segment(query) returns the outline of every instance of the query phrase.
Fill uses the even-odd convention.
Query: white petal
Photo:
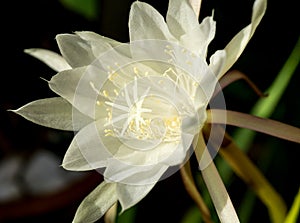
[[[217,50],[210,58],[210,62],[209,67],[216,77],[218,79],[220,79],[223,74],[222,71],[224,67],[226,59],[226,51],[224,50]]]
[[[136,166],[150,166],[155,165],[162,162],[166,160],[175,153],[179,152],[178,149],[179,146],[178,143],[162,143],[151,149],[152,145],[154,145],[144,140],[134,140],[143,148],[139,150],[137,149],[133,149],[123,144],[114,155],[114,158],[129,165]],[[186,155],[183,155],[183,160],[185,156]],[[149,147],[150,146],[149,150],[147,147]],[[136,148],[138,148],[137,145]]]
[[[104,181],[91,192],[82,202],[78,208],[75,214],[75,216],[72,222],[75,223],[80,223],[84,222],[87,223],[91,223],[95,222],[103,216],[106,212],[113,204],[117,202],[117,198],[116,185],[115,183],[108,183]]]
[[[192,7],[188,1],[186,0],[170,0],[169,3],[166,19],[170,32],[179,40],[181,36],[185,34],[185,33],[189,33],[196,29],[199,25],[198,19]]]
[[[216,25],[212,17],[206,17],[199,26],[198,18],[189,2],[186,0],[170,0],[167,15],[167,23],[170,30],[173,35],[179,40],[181,44],[192,52],[205,58],[207,53],[207,48],[212,39],[214,38]]]
[[[180,41],[181,44],[192,52],[204,58],[206,58],[207,50],[209,44],[214,37],[215,35],[215,27],[216,29],[215,21],[211,18],[213,17],[206,17],[200,25],[189,32],[181,36]]]
[[[202,0],[189,0],[189,2],[191,5],[193,9],[197,16],[198,18],[200,14],[200,12],[201,4]]]
[[[231,67],[236,61],[242,53],[255,31],[262,18],[265,13],[267,4],[267,0],[256,0],[254,3],[251,21],[251,24],[250,24],[238,33],[228,44],[225,48],[226,53],[227,57],[223,68],[221,72],[221,75],[225,74]]]
[[[113,141],[109,144],[104,144],[102,140],[104,137],[103,132],[104,120],[99,120],[88,125],[81,130],[76,134],[69,147],[64,157],[62,165],[65,169],[69,170],[82,171],[95,169],[100,168],[106,166],[106,160],[112,156],[114,146]]]
[[[56,39],[61,53],[68,63],[69,64],[74,68],[88,65],[93,62],[95,58],[92,52],[91,46],[84,40],[79,37],[80,36],[69,34],[61,34],[56,36]]]
[[[34,48],[30,49],[26,49],[25,52],[26,53],[40,60],[46,64],[51,68],[54,70],[59,72],[64,70],[71,69],[71,67],[62,56],[56,53],[49,50],[43,49]]]
[[[122,208],[122,212],[128,209],[136,204],[144,198],[152,189],[155,185],[155,183],[146,185],[134,185],[120,184],[121,183],[117,184],[117,190],[118,198],[121,204]]]
[[[146,3],[137,1],[132,4],[130,12],[129,21],[129,25],[130,41],[149,39],[172,40],[176,40],[171,34],[163,18],[158,11],[156,11],[153,7]]]
[[[98,94],[95,90],[91,85],[91,81],[95,85],[97,89],[100,89],[101,84],[105,82],[107,75],[105,72],[103,75],[103,72],[94,66],[89,66],[87,67],[82,67],[63,71],[52,77],[49,83],[49,88],[59,95],[67,100],[76,108],[84,114],[89,116],[94,119],[99,118],[97,111],[98,107],[96,105],[98,98]]]
[[[193,141],[194,135],[189,134],[185,133],[182,133],[181,142],[178,146],[177,144],[176,150],[170,155],[163,160],[163,163],[169,166],[181,165],[187,157],[188,153],[188,151]]]
[[[168,166],[162,164],[150,165],[140,165],[136,166],[128,164],[119,160],[114,157],[114,158],[108,160],[107,167],[104,173],[104,176],[107,181],[111,181],[116,182],[133,185],[143,185],[156,183],[164,173],[167,170]]]
[[[113,47],[115,47],[121,44],[123,44],[122,43],[112,39],[108,38],[104,36],[102,36],[94,32],[88,31],[83,31],[79,32],[75,32],[76,35],[81,36],[79,37],[87,41],[103,41],[112,46]]]
[[[101,36],[95,33],[91,32],[77,32],[76,34],[86,41],[90,44],[95,57],[97,58],[99,56],[105,52],[113,48],[112,47],[112,46],[104,40],[105,39]]]
[[[28,120],[40,125],[57,129],[66,130],[72,131],[73,130],[77,131],[78,130],[92,121],[90,118],[84,115],[74,108],[65,100],[59,97],[54,98],[50,98],[37,100],[27,104],[20,108],[16,110],[11,110],[14,112],[22,116]],[[76,126],[73,122],[72,117],[76,116]]]
[[[121,54],[125,56],[130,57],[129,46],[125,47],[124,45],[128,45],[109,38],[105,37],[93,32],[84,31],[82,32],[75,32],[75,33],[90,44],[93,51],[94,55],[96,58],[108,51],[113,49],[117,51]]]

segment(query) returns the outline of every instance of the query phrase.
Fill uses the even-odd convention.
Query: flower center
[[[106,107],[106,121],[104,135],[116,137],[124,144],[129,147],[138,150],[147,150],[156,147],[158,144],[170,142],[176,143],[180,142],[181,132],[181,116],[178,112],[176,107],[172,103],[169,98],[164,98],[151,83],[157,85],[162,79],[150,78],[139,78],[138,80],[135,76],[134,80],[124,86],[112,100],[106,100],[104,103]],[[169,80],[164,80],[167,81],[172,82]]]
[[[123,67],[119,67],[118,73],[110,67],[107,80],[102,86],[100,90],[97,90],[93,83],[90,83],[92,88],[96,91],[99,97],[96,104],[99,106],[100,114],[105,116],[106,122],[103,134],[105,141],[110,142],[110,137],[116,137],[119,143],[136,150],[147,150],[155,148],[160,144],[174,143],[178,145],[181,141],[183,126],[186,119],[195,115],[194,103],[194,99],[197,94],[198,85],[193,79],[183,71],[167,64],[149,61],[142,64],[132,64]],[[198,127],[198,121],[189,124]],[[151,65],[157,70],[151,70]]]
[[[108,125],[112,126],[112,135],[119,138],[123,143],[131,148],[141,150],[146,150],[151,149],[163,142],[179,142],[181,131],[181,117],[176,113],[176,109],[169,105],[167,107],[167,102],[160,98],[152,96],[148,96],[146,97],[138,98],[138,101],[126,109],[120,104],[105,103],[111,105],[112,113],[108,110],[107,117]],[[163,111],[164,107],[167,109],[169,114],[163,114],[167,111]]]

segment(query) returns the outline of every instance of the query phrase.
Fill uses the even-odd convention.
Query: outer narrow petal
[[[94,32],[88,31],[82,31],[80,32],[75,32],[76,34],[77,35],[84,40],[89,41],[102,41],[108,44],[113,47],[117,46],[121,44],[123,44],[122,43],[112,39],[108,38],[104,36],[102,36]]]
[[[171,34],[168,29],[168,27],[160,13],[156,11],[153,7],[148,4],[141,2],[136,1],[132,4],[130,12],[129,21],[129,25],[130,41],[149,39],[172,40],[176,40]]]
[[[61,34],[56,36],[56,39],[61,53],[68,63],[69,64],[74,68],[88,65],[94,61],[95,59],[90,45],[84,40],[79,37],[80,36],[69,34]]]
[[[83,32],[76,32],[76,34],[89,43],[91,47],[95,57],[97,58],[104,53],[110,50],[114,50],[126,57],[131,57],[129,50],[129,47],[125,47],[128,45],[109,38],[105,37],[93,32],[85,31]]]
[[[170,0],[167,15],[167,23],[170,30],[173,35],[179,40],[180,40],[181,44],[192,52],[202,56],[205,58],[207,53],[207,48],[209,44],[215,35],[215,29],[216,25],[212,17],[206,17],[199,26],[198,18],[189,2],[186,0]]]
[[[76,134],[67,151],[63,160],[62,166],[68,170],[82,171],[95,169],[100,168],[106,166],[106,160],[112,156],[114,145],[112,140],[111,145],[104,145],[102,141],[103,136],[102,131],[103,133],[104,120],[99,120],[96,122],[94,122],[88,125]]]
[[[238,33],[228,44],[225,48],[224,50],[226,51],[227,56],[224,67],[223,68],[220,74],[221,75],[225,74],[236,61],[239,57],[243,51],[254,33],[264,14],[266,10],[267,2],[266,0],[256,0],[254,4],[253,9],[251,21],[251,24],[250,24]]]
[[[112,47],[109,43],[108,44],[105,40],[105,38],[93,32],[76,32],[76,34],[82,38],[84,40],[88,42],[91,47],[92,50],[94,55],[96,58],[105,52],[113,48]]]
[[[71,69],[71,67],[62,56],[56,53],[49,50],[36,48],[31,48],[33,49],[26,49],[25,52],[26,53],[40,60],[46,64],[51,68],[54,70],[59,72],[64,70]]]
[[[63,130],[67,130],[71,131],[74,130],[78,130],[92,121],[89,117],[85,116],[74,108],[72,108],[72,105],[65,100],[59,97],[54,97],[56,98],[41,99],[27,104],[20,108],[16,110],[11,110],[14,112],[22,116],[28,120],[40,125],[57,129]],[[75,126],[72,119],[73,115],[76,115],[77,120]],[[76,114],[72,113],[76,111]]]
[[[212,72],[213,72],[217,79],[220,79],[222,77],[223,73],[222,74],[223,70],[224,66],[225,66],[226,58],[227,55],[225,50],[217,50],[210,58],[210,62],[209,67]]]
[[[89,116],[94,119],[98,118],[96,112],[97,107],[95,106],[98,97],[98,93],[93,88],[91,85],[91,81],[99,90],[98,86],[105,82],[107,74],[102,74],[100,70],[93,66],[83,67],[63,71],[52,77],[49,83],[49,88],[59,95],[67,100],[76,108],[84,114]]]
[[[178,40],[184,33],[189,33],[198,27],[199,25],[198,19],[192,7],[188,1],[186,0],[170,0],[169,3],[166,19],[170,31]]]
[[[215,21],[211,18],[213,17],[206,17],[200,25],[192,30],[188,33],[185,34],[180,37],[180,43],[185,47],[195,54],[204,57],[202,58],[206,58],[208,45],[214,37],[215,35]]]
[[[91,223],[95,222],[102,217],[111,206],[117,201],[116,184],[114,183],[108,183],[104,181],[85,198],[80,205],[77,210],[75,214],[75,216],[72,222],[75,223],[80,223],[84,222],[87,223]]]
[[[155,183],[151,184],[143,185],[136,185],[120,184],[121,183],[117,184],[117,195],[122,207],[122,212],[128,209],[136,204],[144,198],[152,189],[155,185]]]
[[[207,56],[207,50],[208,46],[213,39],[214,39],[216,31],[216,23],[213,19],[213,16],[209,16],[211,17],[206,17],[202,22],[199,27],[200,32],[204,37],[205,38],[203,43],[201,44],[202,48],[200,48],[198,53],[206,58]]]

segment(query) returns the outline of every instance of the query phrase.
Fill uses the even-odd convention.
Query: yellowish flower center
[[[92,88],[98,93],[99,97],[97,103],[106,118],[106,122],[104,132],[104,137],[114,136],[118,138],[120,142],[132,148],[146,150],[162,143],[179,143],[181,139],[183,117],[193,114],[193,106],[191,102],[193,101],[199,84],[183,71],[167,64],[150,61],[142,64],[132,64],[122,67],[115,63],[115,67],[108,67],[108,78],[101,88],[101,90],[97,90],[92,82],[90,83]],[[152,66],[157,70],[150,70]]]

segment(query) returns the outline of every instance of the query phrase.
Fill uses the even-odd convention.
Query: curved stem
[[[260,199],[267,207],[271,218],[273,223],[278,223],[282,222],[285,217],[286,211],[286,204],[282,198],[272,186],[260,171],[251,161],[237,146],[232,140],[228,134],[226,134],[225,139],[226,145],[222,145],[219,151],[220,155],[227,161],[234,171],[247,185],[251,187]]]
[[[204,222],[208,223],[212,223],[210,212],[198,190],[193,179],[190,166],[190,162],[188,160],[187,162],[180,170],[181,176],[185,187],[187,191],[191,197],[195,202],[199,210],[204,221]]]
[[[207,122],[215,124],[226,124],[249,129],[267,134],[280,138],[294,142],[300,143],[300,128],[295,127],[281,122],[252,115],[235,111],[216,109],[212,109],[207,111]],[[224,115],[226,115],[226,119],[224,119]]]
[[[253,90],[258,96],[262,97],[266,97],[267,95],[268,94],[264,94],[255,84],[255,83],[250,80],[245,74],[240,71],[236,70],[231,70],[233,71],[228,71],[220,80],[219,85],[220,83],[220,88],[216,88],[216,89],[212,97],[216,96],[219,92],[232,83],[239,80],[244,80]]]
[[[238,223],[240,222],[237,215],[230,198],[225,187],[221,178],[217,170],[213,161],[211,161],[206,168],[201,170],[202,175],[205,183],[207,187],[213,202],[221,223]],[[200,162],[201,158],[204,149],[206,149],[206,145],[202,134],[199,134],[198,140],[197,144],[195,148],[195,152],[198,162]]]

